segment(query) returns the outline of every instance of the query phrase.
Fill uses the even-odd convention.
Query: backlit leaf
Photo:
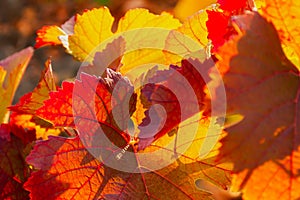
[[[232,11],[241,9],[246,7],[247,0],[216,0],[218,1],[216,2],[220,4],[220,8],[226,11]]]
[[[226,129],[229,133],[222,141],[219,157],[220,161],[231,161],[234,165],[235,178],[233,185],[234,190],[243,189],[245,199],[296,199],[300,197],[299,186],[300,182],[299,169],[300,124],[299,111],[300,80],[299,71],[285,56],[280,45],[280,40],[274,26],[256,13],[246,15],[235,18],[235,22],[241,29],[239,34],[219,49],[218,54],[220,70],[224,72],[224,81],[226,89],[228,114],[238,114],[244,117],[240,123]]]
[[[122,61],[123,67],[119,69],[122,73],[126,73],[136,66],[153,62],[160,62],[165,65],[164,56],[162,52],[165,40],[152,38],[155,36],[162,38],[167,36],[169,30],[178,28],[181,25],[179,20],[173,18],[173,16],[167,13],[163,13],[160,15],[151,14],[148,10],[139,8],[130,10],[120,19],[116,32],[112,33],[112,27],[114,20],[110,13],[109,9],[105,7],[85,11],[82,15],[76,15],[73,30],[71,33],[62,34],[59,38],[68,52],[80,61],[87,61],[91,63],[93,61],[95,53],[103,50],[107,44],[120,35],[125,35],[126,46],[128,53],[124,55],[119,55],[118,57],[123,56]],[[42,40],[49,38],[56,38],[52,43],[57,43],[56,39],[59,35],[56,33],[52,35],[49,33],[42,37],[38,36],[37,40]],[[146,49],[148,43],[158,49]],[[123,34],[122,33],[130,30],[134,30],[134,33]],[[159,34],[159,28],[161,29],[162,35]],[[138,50],[134,49],[139,46]],[[151,29],[152,28],[158,28],[158,29]]]
[[[105,6],[101,8],[87,11],[81,15],[76,15],[76,22],[74,28],[74,34],[69,36],[69,48],[72,53],[72,55],[81,61],[85,60],[90,61],[94,56],[93,50],[97,47],[103,42],[113,36],[113,32],[111,31],[113,22],[114,20],[109,11]],[[128,11],[123,18],[120,19],[116,33],[122,33],[122,32],[139,28],[154,27],[168,28],[169,29],[178,27],[180,24],[177,20],[173,19],[172,16],[166,13],[161,15],[155,15],[144,9],[134,9]],[[145,38],[145,32],[141,30],[141,35],[136,38],[136,43],[143,42],[138,38]]]
[[[161,15],[156,15],[151,13],[145,9],[134,9],[128,11],[120,20],[118,24],[118,28],[116,33],[122,33],[130,30],[134,30],[134,32],[125,34],[126,45],[127,53],[123,56],[122,63],[123,64],[119,71],[123,74],[125,74],[131,70],[136,70],[136,68],[150,63],[165,64],[170,64],[165,61],[164,56],[162,49],[164,48],[165,40],[161,38],[166,38],[169,30],[178,28],[181,24],[178,20],[168,13],[163,12]],[[137,77],[138,75],[134,76]]]
[[[10,106],[14,96],[16,90],[22,77],[25,70],[33,54],[33,47],[29,47],[25,49],[8,57],[5,59],[0,61],[0,84],[1,88],[0,93],[1,102],[0,111],[0,122],[7,122],[8,120],[8,112],[7,107]]]
[[[229,22],[230,16],[219,11],[207,10],[208,18],[206,24],[208,31],[208,38],[212,40],[212,42],[214,50],[218,49],[221,46],[230,38],[227,37],[231,36],[227,33],[229,33]]]
[[[216,3],[216,0],[210,0],[198,2],[196,2],[192,0],[179,0],[176,5],[174,9],[174,16],[182,21],[184,21],[189,17],[196,13],[198,11],[204,9],[208,6],[214,3]]]
[[[55,83],[52,71],[51,60],[49,59],[45,64],[45,68],[41,75],[41,79],[36,87],[32,92],[27,94],[22,97],[21,98],[19,103],[15,105],[10,107],[10,111],[11,110],[15,112],[26,114],[34,114],[37,109],[43,105],[43,101],[49,98],[49,92],[57,90],[56,89]]]
[[[111,15],[109,9],[105,7],[101,7],[101,8],[89,10],[85,11],[82,15],[77,14],[76,16],[74,28],[74,34],[70,35],[68,39],[69,45],[69,50],[75,58],[77,58],[80,62],[86,59],[89,60],[93,59],[93,55],[91,55],[92,51],[102,42],[111,37],[113,34],[111,30],[114,19]]]
[[[27,129],[36,131],[37,138],[47,139],[48,135],[58,135],[62,130],[54,128],[51,124],[46,122],[41,119],[38,120],[37,117],[33,117],[38,109],[43,106],[43,102],[49,98],[49,92],[56,91],[56,88],[51,65],[51,60],[49,59],[45,64],[45,70],[42,72],[40,81],[34,90],[20,98],[20,102],[15,105],[8,108],[13,112],[10,117],[10,123],[15,124],[22,127]]]
[[[191,155],[188,153],[167,167],[162,169],[145,173],[140,173],[146,170],[151,170],[144,167],[142,163],[136,166],[135,173],[128,173],[116,170],[108,167],[96,159],[92,157],[82,144],[79,138],[70,139],[55,137],[50,137],[49,141],[43,141],[38,143],[27,160],[31,164],[36,167],[39,171],[33,173],[31,177],[26,184],[25,188],[30,191],[30,196],[32,199],[43,198],[58,199],[56,198],[91,199],[143,199],[147,198],[156,199],[208,199],[210,195],[207,191],[194,187],[194,181],[199,178],[210,182],[221,188],[226,189],[230,182],[229,171],[225,166],[212,164],[214,157],[208,156],[199,160],[197,154]],[[164,150],[164,156],[182,156],[174,153],[174,146],[164,147],[161,142],[157,142],[143,151],[145,152],[160,149]],[[194,152],[196,147],[204,140],[207,129],[207,123],[203,123],[199,128],[196,138],[189,138],[193,144],[193,140],[198,143],[191,147],[190,151]],[[41,191],[47,185],[49,190]],[[180,142],[178,146],[180,148],[184,143]],[[119,159],[120,164],[125,161]],[[188,141],[187,138],[184,142]]]
[[[45,26],[43,27],[37,31],[37,36],[36,41],[35,48],[39,48],[48,45],[57,45],[62,44],[60,40],[59,41],[59,36],[64,35],[64,31],[60,28],[57,26]]]
[[[176,64],[180,65],[181,60],[184,58],[191,58],[191,57],[200,59],[201,60],[205,60],[208,54],[204,54],[200,51],[206,50],[206,52],[210,52],[210,45],[208,41],[208,35],[206,25],[206,21],[208,20],[208,16],[205,10],[200,10],[185,20],[181,26],[175,30],[172,30],[166,39],[165,44],[164,51],[168,64]]]
[[[44,106],[40,107],[36,112],[37,115],[42,118],[49,121],[49,122],[53,123],[54,126],[59,127],[74,127],[74,123],[72,107],[72,95],[74,84],[73,82],[68,82],[66,81],[62,83],[62,87],[60,89],[59,87],[57,91],[50,92],[49,97],[50,95],[50,99],[49,99],[44,102]]]
[[[11,126],[7,124],[1,124],[0,129],[0,199],[28,199],[28,192],[23,189],[23,184],[27,179],[30,173],[30,169],[28,165],[25,161],[25,158],[29,152],[28,151],[30,146],[30,142],[35,139],[35,135],[34,131],[26,131],[23,129],[14,125]]]
[[[159,71],[155,73],[157,74],[149,79],[150,83],[145,85],[142,89],[142,93],[147,99],[146,105],[143,106],[147,108],[150,103],[150,110],[146,111],[146,117],[138,128],[142,131],[138,134],[141,140],[138,148],[145,148],[143,147],[175,128],[182,121],[200,112],[203,108],[204,96],[205,98],[204,87],[206,86],[205,81],[209,82],[209,77],[207,77],[208,71],[213,64],[212,60],[207,60],[203,63],[196,61],[183,60],[181,66],[182,67],[171,66],[169,70]]]
[[[33,115],[29,114],[22,114],[14,112],[10,115],[10,124],[14,124],[20,127],[22,127],[28,130],[35,130],[37,140],[38,139],[47,139],[49,135],[59,135],[62,131],[62,130],[58,128],[54,128],[53,125]]]
[[[299,35],[300,27],[300,2],[296,0],[275,0],[277,1],[270,0],[266,0],[264,5],[261,10],[262,15],[272,22],[277,30],[284,50],[288,58],[300,69],[300,33]]]
[[[55,26],[45,26],[38,30],[37,32],[37,36],[36,41],[35,48],[38,48],[49,45],[58,45],[62,44],[68,51],[68,44],[67,39],[68,41],[68,35],[73,34],[74,25],[75,21],[74,16],[73,16],[60,27],[53,25]]]
[[[125,119],[131,117],[126,114],[132,114],[135,109],[135,94],[129,102],[129,113],[123,112],[119,113],[112,113],[113,107],[118,112],[118,110],[124,110],[122,100],[126,101],[131,89],[133,92],[133,87],[129,83],[127,79],[123,79],[120,74],[108,69],[106,71],[106,75],[105,79],[82,73],[80,79],[73,82],[63,82],[62,87],[58,89],[58,91],[50,93],[50,99],[44,102],[45,105],[37,110],[37,115],[59,127],[75,127],[74,118],[77,118],[77,125],[82,124],[91,131],[92,126],[95,128],[94,123],[103,123],[104,125],[111,124],[117,125],[115,128],[121,130],[127,127],[128,123]],[[114,97],[112,93],[114,86],[118,83],[118,92],[114,93]]]

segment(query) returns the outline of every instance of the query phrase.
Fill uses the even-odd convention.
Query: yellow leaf
[[[72,55],[81,61],[90,61],[93,59],[94,53],[95,48],[99,47],[101,43],[106,42],[104,43],[110,42],[115,38],[110,38],[114,35],[111,30],[114,19],[111,15],[108,8],[104,7],[87,11],[81,15],[77,15],[76,22],[74,28],[74,34],[69,36],[69,48],[72,53]],[[160,14],[162,15],[155,15],[151,13],[145,9],[134,9],[128,11],[123,18],[120,19],[117,30],[115,34],[122,34],[123,32],[140,28],[153,27],[157,27],[169,29],[173,29],[180,26],[180,22],[172,17],[172,15],[165,13]],[[140,32],[136,32],[132,35],[128,33],[125,38],[127,44],[140,44],[140,42],[144,42],[142,39],[149,37],[148,32],[141,30]],[[99,48],[97,51],[102,50],[105,46]],[[129,59],[131,64],[133,59]]]
[[[15,105],[10,107],[10,110],[13,111],[24,114],[35,114],[35,111],[43,105],[43,101],[47,100],[49,97],[49,92],[54,91],[56,91],[56,87],[55,82],[52,71],[51,61],[52,60],[48,59],[45,64],[45,68],[42,74],[39,82],[35,89],[31,92],[27,94],[20,98],[20,102]]]
[[[145,153],[151,153],[151,159],[147,157],[149,163],[153,162],[157,165],[157,160],[164,160],[164,161],[169,159],[175,161],[171,165],[158,171],[157,173],[161,173],[167,169],[170,170],[177,170],[178,176],[170,177],[170,179],[177,183],[180,182],[185,182],[189,183],[183,191],[193,191],[194,189],[195,194],[202,194],[206,191],[205,188],[199,188],[198,193],[195,185],[192,181],[199,179],[207,181],[221,189],[226,189],[230,183],[230,171],[233,165],[225,163],[218,165],[215,162],[217,151],[220,145],[218,141],[222,136],[223,133],[220,126],[216,123],[216,119],[200,119],[202,115],[196,114],[181,123],[178,128],[173,134],[167,134],[160,138],[154,143],[152,144],[143,151]],[[138,154],[140,163],[147,162],[143,158],[143,155]],[[181,172],[184,172],[182,176],[178,177]],[[181,186],[185,187],[185,183]]]
[[[205,10],[201,10],[188,18],[187,18],[179,28],[175,30],[172,30],[166,40],[165,47],[164,49],[168,50],[168,52],[165,51],[165,55],[168,63],[176,64],[180,64],[182,58],[197,58],[203,60],[208,56],[210,51],[207,36],[208,34],[206,26],[206,21],[208,20],[208,16]]]
[[[75,22],[72,32],[72,23],[67,34],[65,30],[59,37],[58,29],[60,31],[60,27],[51,27],[55,30],[52,36],[49,31],[44,38],[51,38],[53,43],[57,43],[57,36],[67,50],[67,51],[80,61],[92,62],[96,52],[101,52],[110,43],[121,36],[125,39],[126,47],[126,52],[122,59],[122,66],[120,70],[123,74],[136,67],[147,63],[160,61],[160,64],[166,64],[162,50],[163,50],[165,42],[164,38],[166,38],[170,30],[178,28],[181,24],[180,22],[171,15],[167,13],[163,13],[160,15],[151,14],[148,10],[139,8],[130,10],[120,19],[115,33],[112,32],[112,28],[114,19],[110,13],[109,9],[105,7],[86,11],[81,15],[76,15]]]
[[[179,0],[175,8],[174,9],[174,15],[182,21],[186,20],[186,18],[192,15],[199,10],[203,9],[212,4],[217,2],[218,1],[214,0],[198,1],[190,0]]]
[[[45,26],[43,27],[37,31],[37,35],[35,47],[37,48],[48,45],[58,45],[63,43],[59,40],[59,36],[60,36],[65,34],[63,30],[60,27],[56,26]]]
[[[111,15],[108,8],[104,7],[100,7],[102,8],[94,9],[86,11],[81,15],[78,14],[76,17],[76,21],[74,27],[74,34],[69,36],[68,40],[69,44],[69,49],[72,55],[80,61],[88,60],[86,61],[92,61],[93,57],[92,53],[94,49],[107,39],[111,37],[113,34],[111,30],[114,19]]]
[[[172,29],[176,28],[180,26],[180,22],[178,20],[174,19],[172,15],[169,14],[164,12],[160,15],[156,15],[149,12],[148,10],[139,8],[137,9],[133,9],[128,11],[120,20],[118,26],[118,28],[116,33],[122,33],[122,32],[138,28],[155,27],[159,27],[168,29]]]
[[[128,11],[123,18],[119,21],[118,28],[116,33],[123,35],[126,41],[126,47],[127,53],[123,56],[122,63],[123,64],[119,71],[123,74],[125,74],[133,69],[136,78],[141,74],[142,70],[138,74],[136,67],[140,67],[144,65],[151,64],[145,68],[152,67],[157,64],[160,64],[161,69],[163,69],[163,65],[168,65],[164,57],[163,51],[165,43],[165,39],[169,35],[170,30],[178,28],[181,24],[178,20],[173,18],[173,16],[167,13],[162,13],[161,15],[157,15],[150,13],[145,9],[134,9]]]
[[[25,49],[8,57],[5,59],[0,61],[0,82],[1,86],[0,95],[1,99],[0,112],[0,123],[7,122],[8,118],[8,112],[7,107],[10,106],[14,96],[16,90],[22,77],[25,70],[33,54],[33,47],[29,47]]]

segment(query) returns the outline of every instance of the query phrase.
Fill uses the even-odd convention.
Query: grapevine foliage
[[[34,51],[31,46],[5,59],[0,62],[1,103],[0,112],[0,199],[212,199],[242,198],[247,199],[300,199],[300,193],[300,41],[300,5],[296,0],[280,1],[266,0],[263,6],[257,10],[253,1],[218,0],[216,4],[198,12],[182,22],[166,12],[156,16],[145,9],[131,9],[117,23],[116,31],[112,31],[114,20],[107,7],[95,8],[74,16],[61,26],[45,26],[38,30],[35,49],[50,45],[60,45],[76,59],[84,63],[75,78],[62,82],[61,86],[55,85],[50,58],[45,63],[45,68],[35,89],[21,98],[17,104],[11,105],[14,94]],[[150,40],[155,37],[158,32],[163,41]],[[158,48],[146,48],[152,45]]]

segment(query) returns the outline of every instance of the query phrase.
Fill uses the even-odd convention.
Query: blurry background
[[[112,14],[117,20],[124,15],[127,10],[132,8],[141,7],[149,9],[153,13],[160,14],[163,10],[172,13],[182,21],[187,17],[191,15],[198,10],[204,8],[216,0],[126,0],[0,0],[0,60],[28,46],[34,46],[35,43],[36,31],[44,25],[60,25],[77,13],[81,13],[86,9],[103,6],[104,5],[110,8]],[[69,55],[65,53],[63,48],[59,46],[53,47],[49,46],[36,50],[34,56],[27,69],[16,93],[14,103],[16,103],[22,95],[31,91],[35,87],[39,80],[40,74],[44,67],[44,63],[48,57],[52,56],[52,64],[54,73],[57,79],[57,83],[59,86],[62,80],[75,76],[80,63],[76,61]]]

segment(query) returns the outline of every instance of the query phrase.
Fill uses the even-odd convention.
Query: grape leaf
[[[37,32],[37,36],[35,46],[35,48],[39,48],[48,45],[57,45],[62,44],[60,40],[59,41],[59,36],[63,35],[65,34],[63,30],[57,26],[53,25],[55,26],[45,26],[38,30]]]
[[[74,34],[69,35],[68,39],[69,47],[68,51],[73,53],[71,54],[80,61],[84,61],[99,44],[112,36],[113,34],[111,30],[114,19],[111,15],[108,8],[102,7],[98,9],[87,10],[81,15],[77,14],[75,18]],[[89,60],[93,59],[92,56]]]
[[[83,73],[81,75],[80,80],[76,80],[75,83],[71,82],[62,82],[62,88],[59,88],[57,92],[50,92],[50,99],[45,101],[44,106],[37,110],[37,115],[59,127],[74,127],[78,127],[81,123],[83,128],[89,128],[88,132],[92,132],[96,126],[95,123],[101,123],[105,126],[110,126],[115,125],[116,130],[120,130],[120,134],[124,134],[121,130],[127,130],[128,117],[127,114],[132,114],[135,109],[135,104],[136,98],[134,94],[133,95],[129,102],[129,106],[123,108],[122,100],[126,101],[130,92],[133,88],[130,84],[127,79],[121,78],[120,72],[119,74],[110,69],[106,69],[106,78],[99,78]],[[118,82],[118,88],[114,97],[113,98],[112,89]],[[124,112],[112,113],[113,107],[116,111],[121,110],[125,110],[128,108],[129,113]],[[77,122],[76,126],[73,119],[76,118]],[[88,110],[82,109],[88,107]]]
[[[76,123],[76,127],[81,135],[84,135],[85,145],[93,147],[97,142],[101,141],[103,147],[108,148],[112,144],[118,146],[116,147],[124,148],[130,140],[129,130],[129,126],[130,117],[135,110],[136,100],[136,96],[133,91],[133,87],[127,78],[121,76],[121,74],[110,69],[106,69],[106,78],[98,78],[85,74],[81,74],[81,79],[76,81],[73,93],[73,104],[74,116]],[[98,138],[99,134],[101,138],[104,133],[109,140],[107,141]],[[82,108],[88,108],[87,110]],[[110,147],[112,149],[115,147]]]
[[[0,199],[28,199],[28,192],[22,188],[23,184],[27,179],[30,173],[30,169],[28,165],[25,161],[25,158],[29,152],[30,144],[35,139],[35,135],[34,131],[26,131],[18,126],[5,124],[1,124],[0,129],[0,192]]]
[[[236,1],[228,0],[219,0],[217,1],[220,5],[218,9],[214,8],[206,11],[208,15],[208,19],[206,23],[207,28],[208,32],[208,38],[212,41],[213,47],[212,51],[214,52],[234,35],[237,34],[234,28],[231,23],[230,19],[236,15],[245,13],[245,10],[249,10],[251,11],[256,8],[253,2],[254,1],[240,0]]]
[[[204,9],[208,6],[214,3],[216,3],[216,0],[210,0],[198,2],[196,3],[192,0],[179,0],[176,5],[173,11],[176,18],[180,19],[180,21],[184,21],[187,20],[187,19],[198,11]]]
[[[162,51],[165,42],[163,38],[167,36],[169,30],[174,29],[180,26],[180,22],[171,15],[167,13],[163,13],[160,15],[151,14],[147,9],[134,9],[130,10],[119,20],[116,32],[111,31],[114,20],[110,13],[108,8],[104,7],[85,11],[82,15],[77,14],[75,18],[75,22],[72,33],[65,35],[59,37],[67,51],[80,61],[87,61],[88,63],[92,63],[95,56],[95,53],[100,52],[110,43],[121,35],[125,40],[127,53],[119,55],[118,57],[122,58],[122,64],[114,67],[124,74],[133,69],[134,67],[153,62],[159,62],[162,64],[170,64],[165,62],[164,55]],[[49,31],[49,35],[42,36],[46,38],[57,37],[57,35],[53,36]],[[152,36],[154,35],[159,35],[159,38]],[[112,63],[108,63],[108,65],[103,67],[108,67]],[[37,40],[43,40],[38,36]],[[151,47],[156,47],[154,48],[148,49]]]
[[[17,104],[13,106],[9,107],[10,110],[15,112],[27,114],[31,114],[33,115],[37,109],[43,105],[43,101],[44,101],[49,98],[49,92],[57,90],[56,89],[55,82],[52,71],[51,61],[49,58],[45,64],[45,68],[41,75],[41,78],[36,88],[31,92],[23,96]]]
[[[208,38],[211,39],[213,46],[214,51],[224,44],[227,39],[228,41],[228,28],[229,30],[228,24],[230,17],[222,12],[217,11],[213,11],[207,10],[208,18],[206,24],[208,32]],[[218,22],[217,26],[216,23],[216,22]]]
[[[16,90],[22,77],[25,70],[33,54],[33,48],[29,47],[25,49],[8,57],[5,59],[0,61],[0,83],[1,87],[0,94],[1,99],[0,116],[0,122],[7,122],[8,118],[8,112],[7,107],[10,106],[14,96]]]
[[[230,12],[241,9],[246,7],[247,4],[247,0],[219,0],[216,2],[220,4],[220,8],[225,11],[230,11]]]
[[[219,156],[220,161],[231,161],[234,165],[234,171],[236,174],[233,185],[235,189],[243,189],[244,193],[244,198],[249,199],[257,198],[268,199],[296,199],[300,197],[299,188],[300,181],[299,170],[299,143],[300,139],[299,124],[300,126],[299,109],[300,81],[299,70],[285,56],[280,45],[280,40],[274,26],[256,13],[253,13],[235,18],[234,22],[240,27],[239,34],[219,49],[218,54],[219,61],[218,64],[221,71],[225,72],[224,77],[224,82],[227,93],[227,102],[228,114],[240,114],[245,118],[239,123],[231,127],[227,128],[228,134],[222,141],[222,145]]]
[[[60,27],[54,25],[52,26],[45,26],[38,30],[37,33],[36,43],[34,47],[37,48],[38,48],[49,45],[61,45],[61,44],[67,49],[68,49],[68,45],[67,41],[68,35],[73,34],[73,32],[75,21],[75,17],[72,17],[67,21]]]
[[[272,22],[276,28],[278,32],[284,51],[289,59],[299,68],[300,64],[300,59],[299,61],[300,55],[300,38],[299,34],[300,28],[299,21],[300,23],[300,6],[299,1],[295,0],[281,1],[283,0],[275,1],[266,0],[264,5],[261,10],[262,15]]]
[[[52,71],[51,60],[49,59],[45,64],[45,68],[41,75],[41,79],[36,87],[33,91],[29,93],[24,95],[17,104],[9,107],[10,110],[13,111],[10,117],[10,123],[15,124],[24,128],[36,131],[36,137],[46,139],[50,135],[57,135],[61,133],[60,129],[53,128],[53,126],[49,123],[47,123],[36,116],[34,116],[37,109],[43,105],[43,101],[49,98],[49,92],[56,91],[55,83]]]
[[[126,41],[126,48],[128,52],[123,56],[122,63],[122,67],[120,68],[120,72],[125,75],[129,71],[133,69],[137,66],[141,66],[144,64],[154,63],[167,64],[164,57],[162,50],[164,48],[165,40],[161,38],[166,38],[169,30],[178,28],[181,24],[177,19],[173,18],[173,16],[169,14],[164,12],[159,15],[155,15],[144,9],[134,9],[129,11],[120,19],[116,33],[121,33],[125,32],[124,36]],[[134,32],[130,33],[131,32],[125,33],[129,30],[135,30]]]
[[[125,39],[121,36],[112,41],[112,42],[107,44],[107,45],[103,51],[96,52],[94,57],[93,62],[86,65],[82,65],[76,75],[80,75],[83,71],[84,72],[91,75],[99,76],[103,76],[104,71],[105,72],[106,68],[110,68],[116,71],[118,71],[121,64],[122,55],[124,54],[126,45],[125,43]]]
[[[115,34],[111,31],[114,19],[111,15],[108,8],[104,7],[99,8],[85,11],[82,15],[77,14],[75,18],[75,22],[74,27],[68,27],[73,30],[66,34],[62,34],[63,37],[59,37],[59,34],[52,32],[39,31],[44,33],[37,36],[37,41],[42,40],[46,40],[46,43],[50,43],[52,42],[58,44],[57,37],[66,43],[64,45],[69,53],[70,53],[76,58],[81,61],[85,60],[92,61],[94,55],[93,50],[103,42],[113,36]],[[159,15],[155,15],[151,13],[145,9],[132,9],[127,12],[124,17],[120,19],[116,33],[117,34],[126,31],[139,28],[152,27],[158,27],[165,28],[169,29],[176,28],[180,25],[179,21],[175,19],[170,15],[166,13]],[[145,32],[144,35],[134,39],[145,37]],[[56,31],[61,28],[55,27]],[[48,29],[44,27],[43,29]],[[66,36],[68,38],[66,41]]]
[[[52,123],[54,126],[59,127],[75,127],[74,123],[72,107],[72,95],[74,84],[75,83],[65,81],[62,83],[62,87],[55,91],[49,93],[50,98],[48,100],[44,101],[44,105],[41,107],[36,111],[36,115]],[[55,98],[55,101],[51,100]]]
[[[28,199],[29,197],[29,192],[23,189],[23,184],[20,183],[7,175],[0,170],[0,198],[5,200],[16,199],[21,199],[19,200]]]
[[[194,40],[201,44],[202,46],[206,46],[208,43],[207,35],[207,31],[205,23],[207,20],[207,16],[206,12],[203,11],[205,10],[201,10],[199,11],[190,17],[185,20],[182,25],[177,30],[185,35],[189,36],[190,37]]]
[[[145,108],[152,106],[146,113],[146,118],[144,118],[143,122],[139,127],[140,131],[139,135],[140,139],[139,148],[143,148],[158,138],[175,128],[181,121],[186,119],[203,110],[203,104],[205,95],[204,91],[205,83],[209,81],[208,71],[214,64],[212,60],[207,60],[202,63],[195,60],[183,60],[181,66],[181,67],[171,65],[169,70],[159,71],[155,73],[157,74],[149,79],[150,83],[145,85],[140,92],[147,98],[147,100],[144,105]]]
[[[202,123],[195,138],[189,138],[195,142],[187,152],[187,154],[167,167],[162,169],[145,173],[140,173],[145,170],[150,170],[144,168],[143,164],[136,165],[135,173],[129,173],[115,170],[108,167],[96,159],[92,157],[82,144],[78,137],[71,139],[56,137],[51,137],[46,141],[42,141],[37,144],[31,154],[28,156],[27,161],[39,170],[33,173],[25,185],[25,188],[30,191],[30,196],[32,199],[41,198],[46,198],[55,199],[59,198],[86,199],[143,199],[147,198],[156,199],[170,199],[174,198],[185,199],[207,199],[210,195],[206,190],[197,189],[194,185],[194,181],[197,177],[210,182],[224,189],[230,184],[229,171],[225,166],[218,166],[213,164],[214,155],[208,156],[207,158],[199,159],[195,151],[205,136],[207,127],[207,123]],[[164,149],[163,145],[163,142],[157,141],[158,143],[145,149],[144,152],[151,151],[158,149],[163,149],[166,155],[172,156],[176,155],[172,147]],[[48,186],[49,190],[42,192],[42,188]],[[117,160],[121,164],[125,160]],[[183,143],[179,143],[178,147],[180,148]],[[215,156],[216,151],[212,151]],[[165,138],[161,140],[169,140]],[[170,137],[166,134],[165,137]]]
[[[14,124],[25,129],[30,130],[35,130],[37,140],[38,139],[47,139],[49,135],[59,135],[62,131],[62,130],[58,128],[54,128],[53,125],[41,119],[36,116],[28,114],[21,114],[14,112],[10,114],[10,124]]]
[[[183,58],[197,58],[202,60],[206,59],[208,54],[203,54],[200,50],[204,49],[209,52],[210,45],[208,41],[207,35],[206,22],[208,18],[207,14],[204,10],[200,10],[193,15],[186,19],[180,27],[176,29],[171,31],[166,39],[165,43],[164,52],[166,59],[169,64],[175,64],[180,65]]]

